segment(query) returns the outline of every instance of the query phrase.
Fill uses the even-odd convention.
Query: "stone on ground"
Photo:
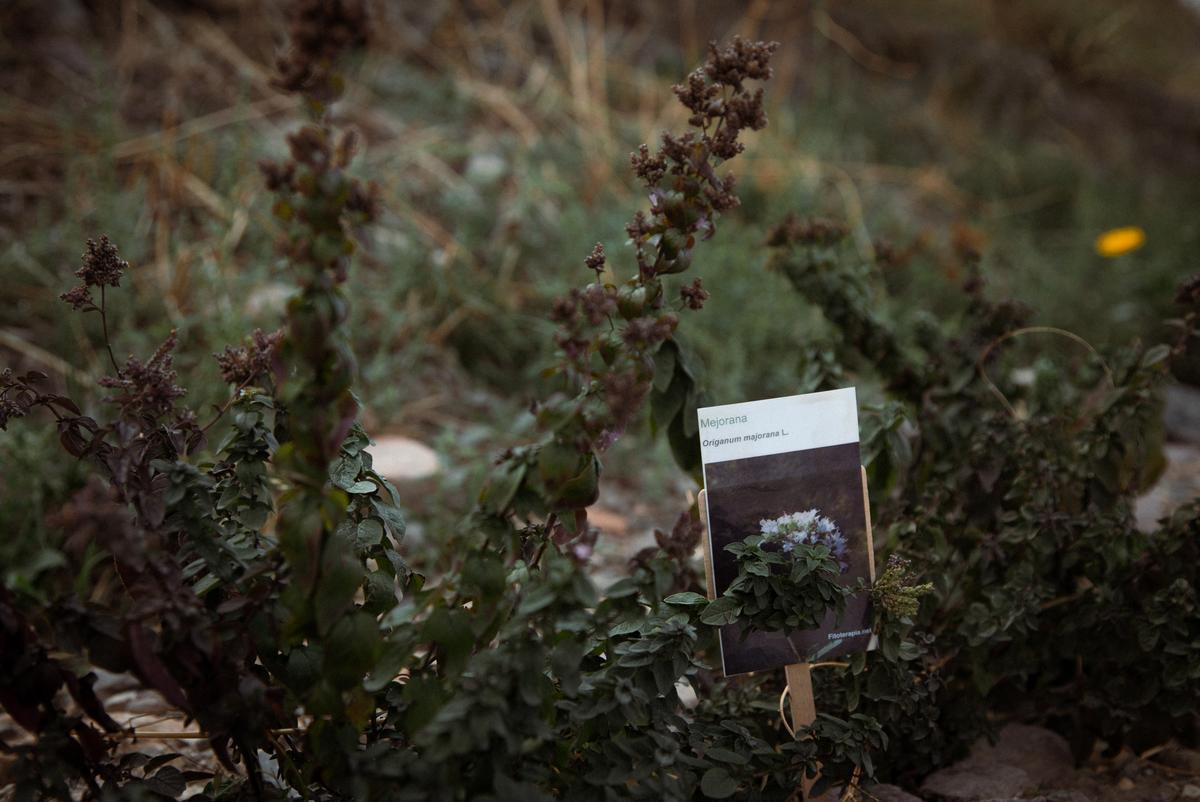
[[[407,437],[396,435],[387,435],[376,438],[376,442],[367,449],[372,456],[374,470],[385,478],[397,483],[416,481],[429,478],[440,472],[440,462],[438,456],[432,449],[420,442]]]
[[[895,785],[887,784],[876,784],[864,788],[860,798],[870,802],[923,802],[920,798]]]
[[[1055,782],[1060,782],[1074,773],[1074,761],[1068,744],[1061,736],[1043,728],[1020,724],[1009,724],[1002,729],[995,745],[983,739],[974,746],[966,759],[928,776],[921,788],[923,795],[951,802],[976,802],[1007,799],[1025,796],[1039,788]]]

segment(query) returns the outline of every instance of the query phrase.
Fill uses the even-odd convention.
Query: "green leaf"
[[[670,423],[677,413],[684,405],[688,392],[688,388],[686,382],[680,374],[676,374],[668,387],[663,391],[654,390],[651,395],[651,411],[654,421],[660,426]]]
[[[680,592],[667,597],[663,601],[668,604],[684,606],[690,606],[706,604],[708,600],[705,596],[694,592]]]
[[[363,586],[365,600],[364,609],[374,614],[381,614],[390,610],[396,605],[395,586],[395,581],[392,575],[384,571],[375,571],[368,574],[364,579]]]
[[[402,539],[406,531],[406,522],[398,509],[391,504],[382,501],[377,498],[372,498],[371,503],[374,510],[385,523],[392,532],[393,535],[397,540]]]
[[[330,470],[330,480],[337,487],[347,490],[357,482],[357,478],[362,470],[362,459],[357,456],[343,456],[336,459]]]
[[[384,536],[384,528],[382,522],[375,518],[368,518],[358,523],[355,536],[357,548],[362,551],[381,544]]]
[[[630,634],[639,630],[645,622],[639,618],[619,622],[611,627],[608,631],[608,637],[614,637]]]
[[[437,608],[431,613],[424,626],[424,636],[439,647],[438,661],[443,670],[448,674],[457,674],[462,670],[471,654],[474,644],[474,639],[470,627],[469,615],[460,609]]]
[[[657,351],[654,358],[655,368],[653,383],[653,390],[660,392],[665,391],[670,385],[674,377],[676,364],[676,348],[674,342],[670,340],[666,340]]]
[[[331,631],[327,640],[324,658],[324,678],[336,688],[346,690],[360,684],[368,673],[373,669],[381,649],[381,637],[374,617],[361,611],[356,611],[341,618]]]
[[[724,596],[712,602],[701,612],[700,619],[703,623],[713,626],[721,626],[730,624],[736,621],[742,610],[742,606],[735,598]]]
[[[1143,368],[1149,368],[1167,359],[1171,353],[1171,348],[1165,344],[1159,344],[1148,349],[1142,357],[1141,364]]]
[[[364,682],[364,689],[371,693],[377,693],[389,685],[396,677],[407,661],[410,656],[409,650],[402,645],[394,642],[387,642],[382,647],[379,659]]]
[[[528,466],[524,463],[509,462],[500,465],[493,472],[480,494],[480,504],[489,512],[496,515],[502,514],[512,502],[528,470]]]
[[[363,578],[363,570],[346,548],[340,538],[331,538],[325,548],[325,556],[322,562],[321,575],[313,599],[314,610],[318,630],[323,633],[328,632],[344,611],[350,607]]]
[[[604,595],[608,598],[613,599],[617,599],[635,595],[638,593],[638,585],[630,578],[626,577],[619,580],[611,585],[605,590]]]
[[[749,757],[731,750],[720,747],[711,747],[705,751],[705,757],[722,762],[743,765],[749,762]]]
[[[555,589],[549,585],[543,584],[535,587],[523,596],[517,610],[517,615],[526,616],[538,612],[554,603],[557,597]]]
[[[738,782],[731,777],[726,769],[719,767],[714,767],[706,771],[701,780],[701,790],[708,798],[721,799],[730,797],[738,790]]]

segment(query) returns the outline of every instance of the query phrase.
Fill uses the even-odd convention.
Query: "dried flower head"
[[[654,318],[645,317],[633,319],[622,332],[622,338],[625,343],[632,348],[650,351],[671,336],[678,323],[678,318],[670,313],[665,313]]]
[[[175,401],[186,394],[186,390],[175,384],[177,375],[172,365],[172,352],[177,343],[176,331],[172,330],[168,337],[145,363],[131,356],[115,376],[101,377],[99,385],[119,391],[105,400],[120,406],[122,416],[129,418],[144,418],[154,420],[165,416],[173,411]]]
[[[612,373],[604,377],[603,382],[605,401],[612,418],[603,429],[615,432],[623,432],[641,408],[643,402],[650,389],[648,384],[635,372]]]
[[[744,92],[743,82],[747,80],[766,80],[771,77],[770,58],[779,45],[775,42],[748,41],[735,36],[730,45],[723,48],[718,47],[715,41],[709,43],[709,55],[703,69],[708,78],[717,83],[731,87],[738,93]]]
[[[823,218],[812,218],[802,219],[790,212],[782,222],[770,231],[768,235],[767,244],[773,248],[791,244],[798,244],[826,246],[836,244],[846,237],[849,232],[846,226],[839,222]]]
[[[657,185],[666,172],[667,166],[665,158],[661,154],[651,155],[647,145],[642,143],[637,151],[631,154],[630,160],[633,171],[648,187]]]
[[[323,102],[329,101],[340,93],[340,84],[333,70],[334,63],[343,51],[359,45],[366,41],[368,17],[366,3],[361,0],[296,0],[289,28],[290,50],[277,61],[278,78],[275,83],[282,91],[303,93]]]
[[[597,273],[597,277],[604,271],[606,263],[606,256],[604,248],[601,243],[596,243],[592,251],[585,260],[585,265],[590,269]]]
[[[306,166],[313,172],[318,174],[323,172],[333,165],[333,151],[328,134],[323,128],[313,125],[309,125],[287,135],[287,140],[292,157],[296,163]]]
[[[573,399],[562,414],[538,416],[545,440],[570,440],[584,453],[601,454],[624,432],[649,395],[662,361],[655,358],[678,326],[678,316],[664,308],[672,297],[681,298],[680,308],[700,309],[708,295],[698,281],[669,295],[663,279],[690,269],[696,244],[714,235],[717,216],[738,205],[733,176],[716,174],[723,161],[740,153],[739,132],[766,125],[761,91],[748,91],[744,81],[769,77],[769,58],[776,44],[735,41],[729,48],[710,47],[708,62],[674,90],[678,98],[689,110],[692,129],[676,135],[664,134],[656,153],[644,144],[631,155],[632,170],[648,189],[649,211],[638,211],[626,227],[637,268],[629,279],[618,283],[603,247],[597,244],[583,262],[596,274],[596,281],[582,290],[574,290],[554,303],[550,317],[560,327],[554,338],[561,352],[557,373],[569,383],[566,396]],[[690,375],[676,362],[672,370],[683,377],[685,402],[677,405],[673,416],[686,416],[695,396]],[[559,511],[578,507],[590,495],[581,492]],[[563,500],[535,490],[553,508]]]
[[[82,256],[82,267],[75,273],[87,286],[119,286],[119,280],[129,265],[119,257],[118,251],[106,235],[102,235],[99,242],[89,239],[86,244],[86,249]]]
[[[256,329],[243,345],[234,347],[227,346],[222,353],[214,355],[219,367],[223,380],[228,383],[240,386],[249,384],[270,371],[274,352],[284,335],[282,330],[269,333]]]
[[[611,317],[617,310],[616,292],[613,288],[598,284],[591,284],[580,295],[580,307],[588,322],[593,325],[598,325]]]
[[[345,208],[350,213],[359,215],[362,222],[370,222],[379,218],[382,205],[380,186],[374,181],[363,182],[355,179],[350,184]]]
[[[127,261],[121,259],[117,249],[106,235],[101,235],[99,242],[89,239],[81,259],[82,265],[74,274],[81,279],[81,284],[59,297],[77,310],[87,310],[96,308],[90,292],[91,287],[119,286],[119,280],[129,266]]]
[[[686,307],[690,309],[697,310],[701,309],[710,296],[708,292],[703,289],[701,278],[696,278],[694,281],[687,285],[682,286],[680,290],[681,299]]]
[[[263,175],[268,189],[274,192],[289,191],[294,188],[293,182],[295,174],[295,163],[290,161],[282,164],[269,160],[261,160],[259,164],[260,171]]]
[[[1200,312],[1200,273],[1197,273],[1182,283],[1178,289],[1175,299],[1176,303],[1198,312]]]
[[[85,311],[96,308],[88,286],[84,284],[81,284],[60,295],[60,299],[69,303],[75,311]]]

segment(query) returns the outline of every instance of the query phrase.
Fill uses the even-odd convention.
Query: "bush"
[[[887,323],[888,303],[872,291],[876,269],[857,264],[838,227],[788,220],[773,234],[774,266],[842,332],[837,348],[884,383],[889,401],[876,412],[872,439],[865,445],[872,487],[892,487],[890,495],[878,498],[881,546],[909,558],[935,586],[914,617],[927,671],[936,669],[941,728],[960,743],[987,729],[988,714],[1040,719],[1067,732],[1081,759],[1100,738],[1111,748],[1157,744],[1172,736],[1195,740],[1200,621],[1194,613],[1200,521],[1195,500],[1177,512],[1155,533],[1142,533],[1135,528],[1131,505],[1161,462],[1160,390],[1172,359],[1182,357],[1200,318],[1198,279],[1184,286],[1177,299],[1183,307],[1175,341],[1146,348],[1135,345],[1074,373],[1056,372],[1049,384],[1024,385],[1002,371],[997,346],[1021,335],[1056,333],[1023,325],[1024,310],[986,299],[973,254],[966,252],[965,313],[953,328],[918,320],[906,331]],[[893,733],[893,770],[918,774],[945,759],[940,744],[915,734]],[[818,705],[852,703],[858,691],[836,684],[822,688]]]

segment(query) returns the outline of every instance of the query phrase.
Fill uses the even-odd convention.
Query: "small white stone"
[[[503,157],[498,154],[485,152],[472,154],[465,168],[465,174],[468,179],[477,183],[490,184],[501,178],[507,172],[507,163]]]
[[[410,438],[396,435],[378,437],[375,443],[366,449],[372,455],[374,471],[395,482],[406,482],[426,479],[439,473],[441,468],[437,453],[424,444]]]
[[[676,691],[682,705],[688,709],[694,709],[699,703],[698,695],[688,680],[678,680],[675,685]]]
[[[295,292],[294,288],[282,283],[269,283],[252,291],[246,299],[244,309],[247,315],[251,317],[266,317],[275,318],[282,315],[288,300]]]
[[[1181,790],[1181,796],[1185,798],[1200,798],[1200,786],[1193,784],[1186,784]]]

